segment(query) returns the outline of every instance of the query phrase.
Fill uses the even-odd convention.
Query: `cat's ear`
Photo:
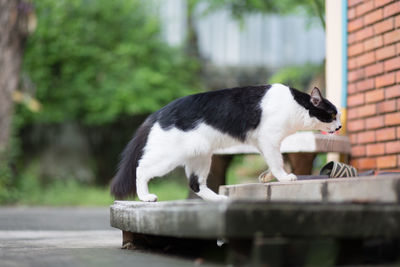
[[[314,106],[318,106],[322,100],[322,96],[320,91],[317,87],[313,87],[315,88],[311,91],[311,96],[310,100],[311,102]]]

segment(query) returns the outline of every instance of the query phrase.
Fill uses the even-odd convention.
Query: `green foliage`
[[[58,122],[77,120],[90,125],[110,122],[122,115],[142,114],[154,111],[175,98],[192,93],[198,85],[193,74],[197,71],[198,65],[196,61],[187,58],[180,50],[168,46],[161,40],[160,24],[155,13],[144,1],[136,0],[36,0],[34,2],[38,19],[38,25],[34,35],[29,38],[27,43],[23,67],[37,89],[36,95],[42,106],[40,112],[32,113],[20,107],[20,114],[25,118],[25,122]]]
[[[324,16],[325,12],[325,0],[257,0],[212,0],[214,1],[209,1],[211,10],[221,8],[226,8],[230,9],[232,14],[235,18],[242,19],[244,14],[253,13],[268,13],[283,14],[301,13],[308,18],[315,17],[319,18],[321,24],[325,29],[325,20]]]
[[[278,71],[269,78],[269,83],[282,83],[301,90],[307,90],[310,83],[313,78],[319,73],[323,72],[324,67],[320,65],[310,64],[307,64],[299,66],[293,66],[284,68]]]
[[[19,182],[18,191],[10,192],[6,197],[14,196],[13,203],[21,205],[35,205],[58,206],[107,206],[113,203],[114,199],[110,194],[109,187],[103,187],[84,184],[73,179],[55,180],[45,186],[38,180],[36,176],[32,174],[32,170],[29,170],[22,175],[22,178]],[[188,194],[188,188],[186,178],[175,179],[171,177],[167,177],[164,179],[157,179],[150,182],[149,187],[150,192],[158,196],[159,201],[185,199]],[[1,190],[0,193],[0,204],[10,203],[10,201],[6,202],[1,197]]]
[[[11,169],[9,165],[8,166],[8,161],[0,161],[0,204],[6,204],[14,202],[17,197],[15,186],[13,184],[13,177]]]

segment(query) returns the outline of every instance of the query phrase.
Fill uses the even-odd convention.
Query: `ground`
[[[18,207],[2,207],[0,211],[0,261],[2,267],[49,266],[94,266],[98,267],[105,266],[190,266],[202,260],[186,259],[165,255],[139,251],[124,250],[120,249],[121,241],[121,231],[109,227],[109,208],[78,208]],[[205,264],[201,266],[210,266]]]

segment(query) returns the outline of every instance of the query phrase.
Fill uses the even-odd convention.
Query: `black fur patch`
[[[293,88],[290,88],[292,94],[296,102],[302,106],[309,111],[310,118],[311,117],[315,117],[319,120],[323,122],[329,123],[333,121],[334,116],[332,116],[337,114],[337,110],[336,108],[331,102],[324,98],[322,98],[322,101],[316,106],[315,106],[311,103],[311,99],[310,95],[307,94],[299,91]]]
[[[133,137],[125,148],[122,154],[117,173],[113,179],[111,185],[111,192],[115,197],[120,199],[136,193],[136,169],[138,165],[138,161],[142,158],[144,146],[146,145],[148,136],[151,129],[155,122],[155,118],[154,115],[150,115],[145,121],[138,129]]]
[[[248,132],[257,127],[261,119],[262,109],[261,111],[260,102],[266,92],[271,86],[268,85],[264,86],[254,86],[226,89],[187,96],[176,100],[172,102],[155,113],[157,120],[164,130],[175,127],[184,131],[195,129],[202,121],[218,130],[242,141],[244,141]]]
[[[194,174],[191,174],[189,180],[189,185],[192,190],[196,193],[198,193],[200,190],[199,185],[200,187],[198,180],[198,176]]]

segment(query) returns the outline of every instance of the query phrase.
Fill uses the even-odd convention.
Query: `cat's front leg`
[[[284,170],[283,165],[283,160],[282,155],[280,151],[280,143],[264,143],[261,147],[261,151],[265,160],[271,171],[274,177],[275,177],[281,182],[289,181],[293,181],[297,180],[297,176],[291,173],[289,174]]]

